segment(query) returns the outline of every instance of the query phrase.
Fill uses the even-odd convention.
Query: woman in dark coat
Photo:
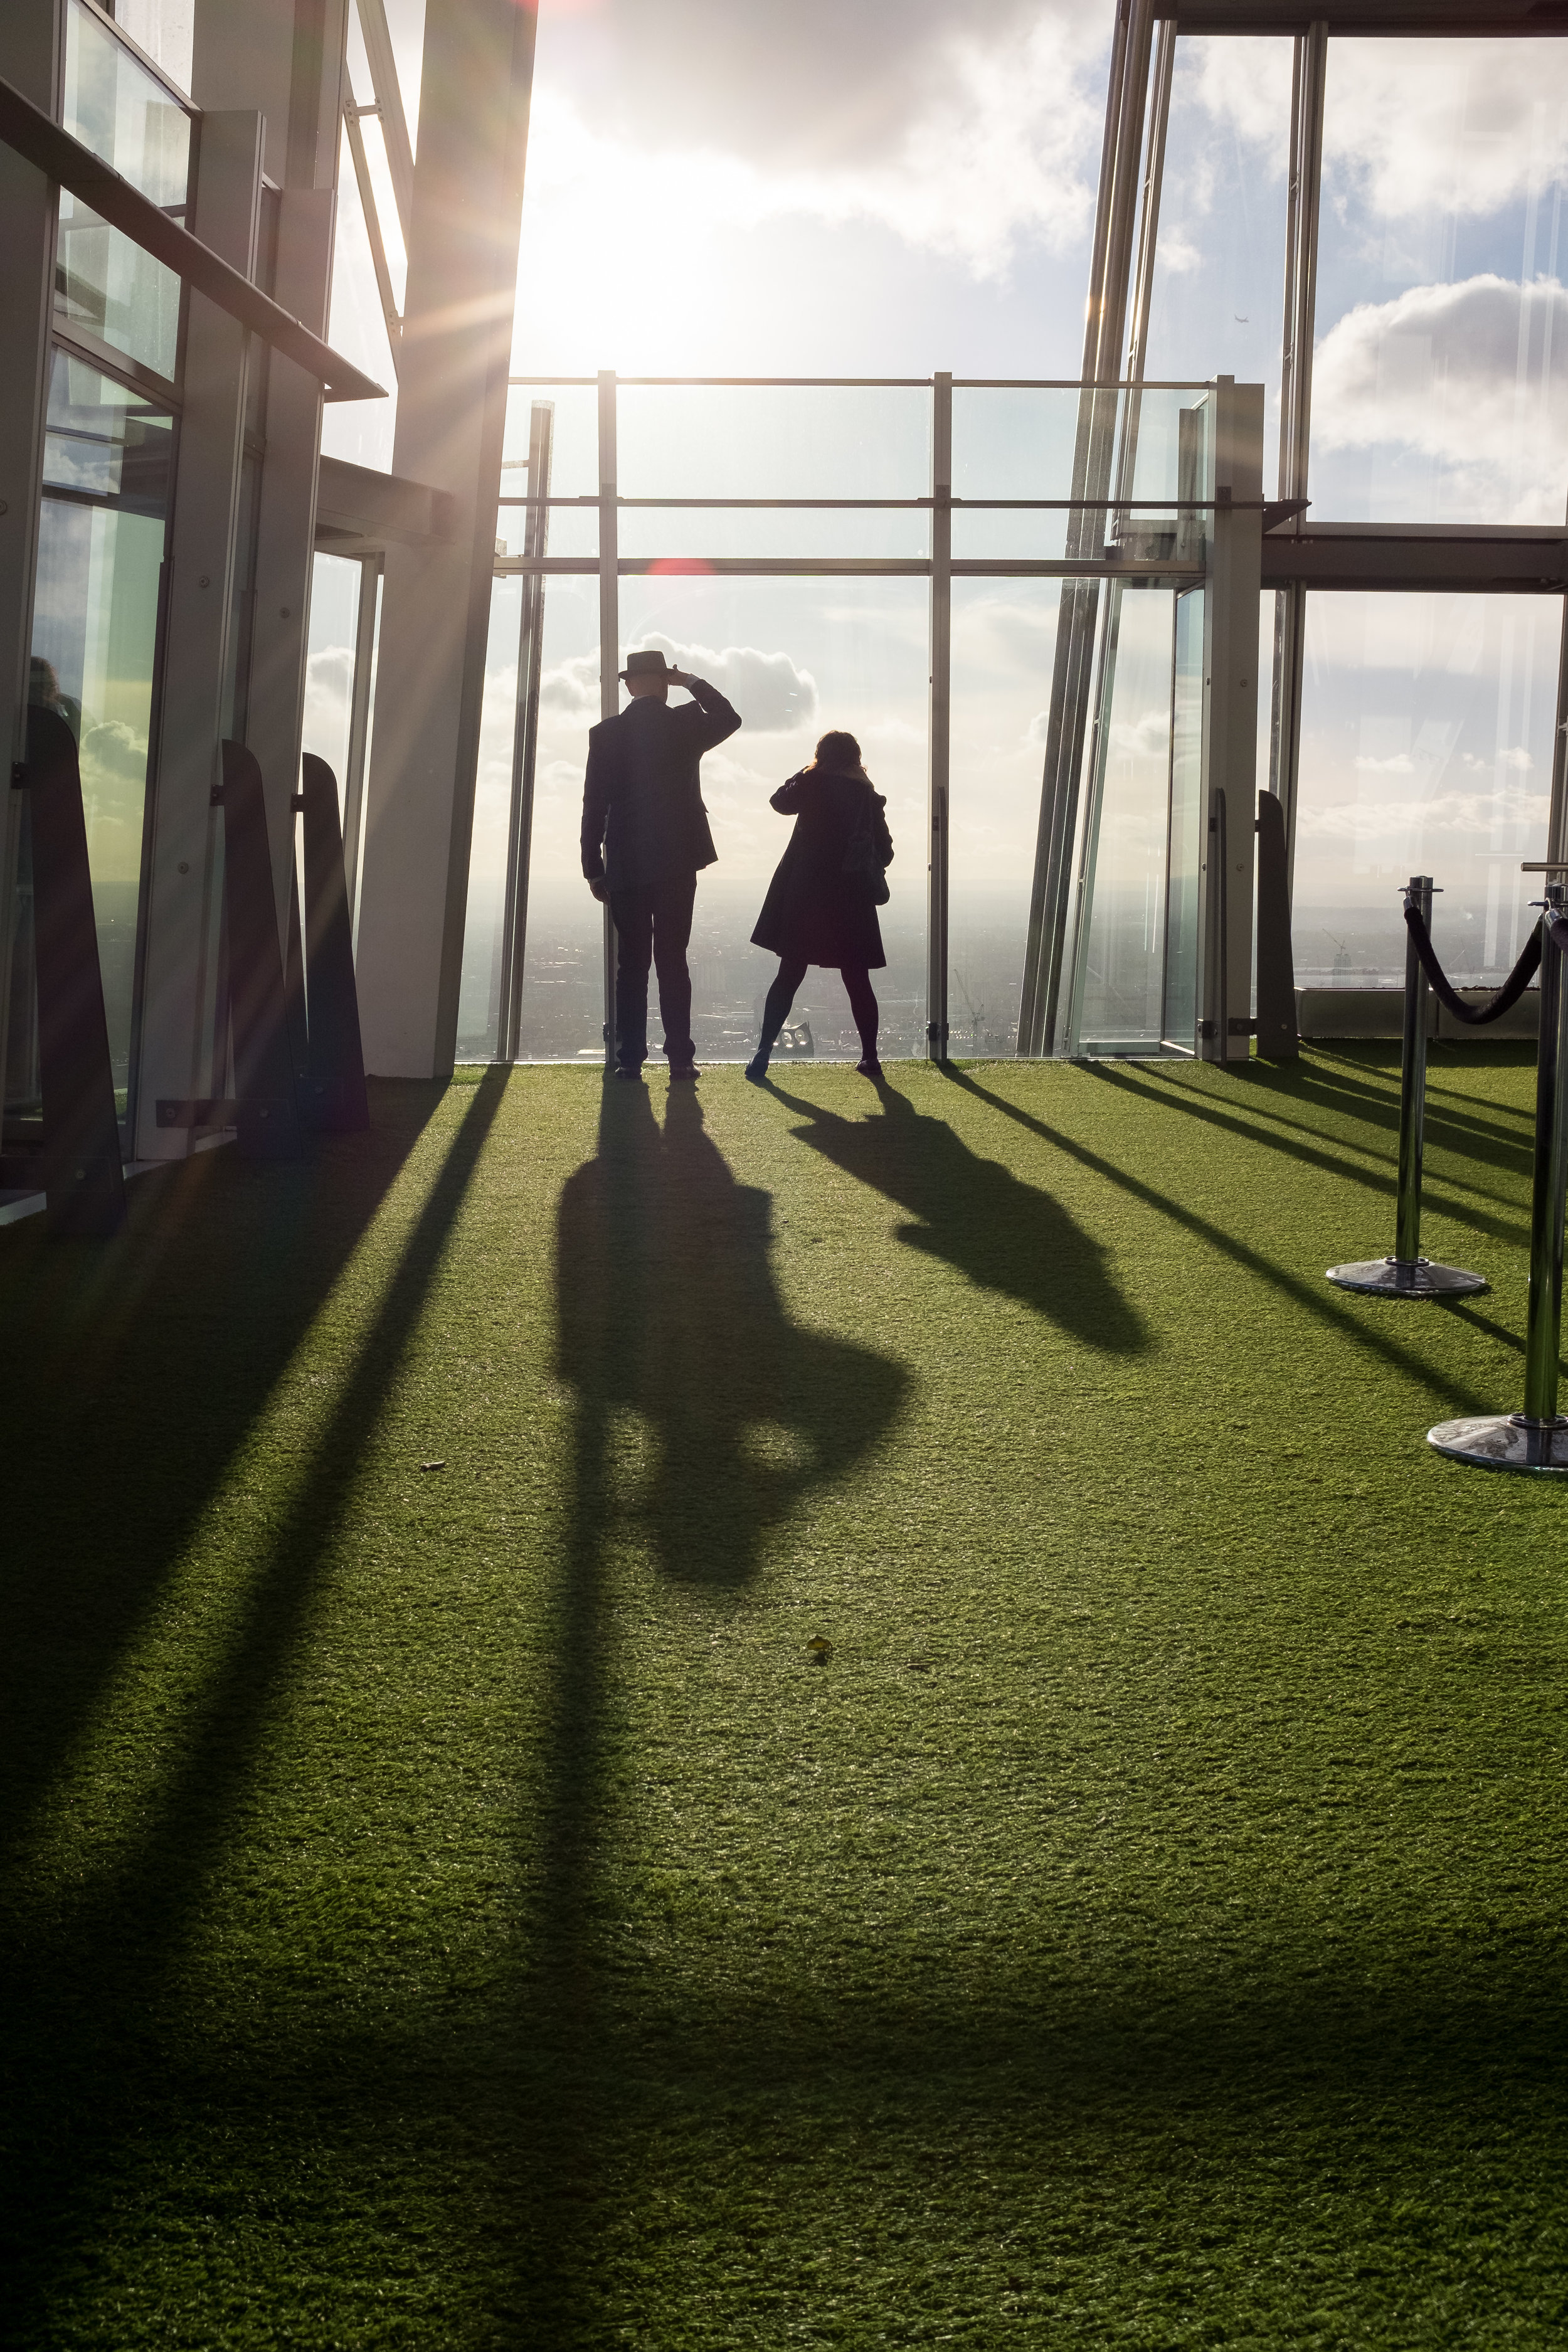
[[[894,852],[883,813],[886,804],[865,774],[857,739],[845,731],[830,731],[819,740],[815,758],[772,795],[772,807],[795,820],[794,832],[769,887],[752,941],[780,955],[780,971],[766,997],[759,1047],[744,1075],[759,1084],[766,1075],[770,1055],[810,963],[837,968],[841,973],[862,1045],[858,1072],[874,1078],[882,1075],[877,1050],[879,1009],[868,973],[886,965],[877,908],[888,896],[883,873]]]

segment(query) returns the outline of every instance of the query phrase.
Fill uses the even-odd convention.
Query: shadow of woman
[[[672,1088],[661,1132],[646,1089],[605,1086],[597,1156],[568,1180],[557,1215],[558,1370],[577,1392],[580,1413],[575,1547],[580,1552],[618,1522],[644,1528],[665,1574],[706,1588],[742,1588],[755,1572],[766,1531],[783,1522],[812,1489],[847,1476],[875,1447],[895,1422],[910,1385],[907,1371],[875,1352],[796,1326],[786,1314],[772,1276],[772,1195],[739,1183],[706,1131],[695,1092]],[[652,1439],[638,1472],[616,1477],[616,1409],[640,1413]]]
[[[1017,1300],[1089,1346],[1119,1355],[1141,1352],[1150,1345],[1145,1325],[1115,1280],[1106,1249],[1086,1233],[1061,1204],[996,1162],[974,1154],[945,1120],[919,1113],[910,1100],[884,1080],[878,1084],[882,1117],[854,1120],[773,1086],[776,1097],[812,1122],[795,1134],[835,1164],[909,1210],[920,1222],[897,1229],[900,1241],[946,1261],[973,1284]]]

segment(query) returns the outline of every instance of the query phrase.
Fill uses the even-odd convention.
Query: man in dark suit
[[[700,764],[702,754],[737,730],[742,720],[727,699],[707,682],[668,667],[661,650],[629,653],[621,678],[631,698],[628,708],[590,730],[582,832],[583,871],[595,898],[609,904],[617,935],[616,1075],[622,1080],[639,1081],[646,1053],[649,961],[656,967],[671,1080],[695,1080],[694,1045],[690,1033],[691,982],[687,961],[698,871],[717,858],[700,793]],[[671,684],[687,689],[693,700],[672,710],[667,700]]]

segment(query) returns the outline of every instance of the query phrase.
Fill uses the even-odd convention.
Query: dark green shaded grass
[[[836,2345],[1547,2347],[1568,2341],[1563,2110],[1563,1494],[1442,1462],[1421,1441],[1433,1419],[1520,1402],[1531,1068],[1517,1051],[1434,1054],[1426,1246],[1492,1279],[1470,1306],[1400,1307],[1333,1293],[1321,1268],[1391,1246],[1397,1068],[1375,1048],[1240,1073],[1139,1065],[899,1069],[881,1101],[844,1070],[788,1068],[767,1094],[727,1072],[644,1096],[570,1069],[378,1092],[375,1135],[328,1144],[308,1169],[256,1170],[223,1153],[135,1187],[132,1233],[109,1249],[0,1234],[8,1456],[0,1726],[7,1772],[6,2340],[21,2346],[712,2347]]]

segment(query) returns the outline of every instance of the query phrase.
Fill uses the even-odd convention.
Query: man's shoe
[[[616,1080],[631,1083],[643,1083],[641,1066],[634,1066],[616,1065],[614,1073]]]
[[[884,1074],[879,1059],[872,1058],[862,1058],[856,1066],[856,1074],[877,1080],[881,1079]]]
[[[696,1083],[700,1073],[694,1063],[680,1065],[671,1065],[668,1075],[671,1083],[686,1082]]]
[[[769,1064],[767,1055],[757,1055],[745,1066],[743,1076],[753,1084],[761,1085],[766,1082]]]

